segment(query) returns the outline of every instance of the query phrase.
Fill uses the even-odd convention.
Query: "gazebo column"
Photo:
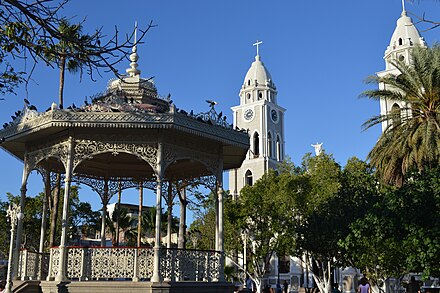
[[[61,231],[61,236],[59,250],[60,250],[59,261],[59,266],[57,275],[55,277],[55,281],[63,281],[67,279],[66,275],[67,253],[66,245],[67,239],[68,217],[69,203],[70,193],[74,154],[73,144],[73,140],[71,137],[69,140],[69,148],[67,158],[66,166],[65,181],[63,203],[63,209]]]
[[[156,214],[155,236],[154,255],[153,270],[153,274],[151,280],[153,282],[161,282],[160,273],[160,245],[161,239],[160,235],[161,217],[161,208],[163,176],[163,147],[161,142],[158,143],[157,155],[156,176],[157,176],[156,185]]]
[[[217,182],[217,197],[218,201],[217,208],[217,229],[216,250],[221,252],[222,256],[220,259],[219,274],[219,281],[224,281],[224,260],[223,256],[224,250],[224,210],[223,187],[223,160],[219,159],[218,167]],[[222,156],[219,157],[222,158]]]
[[[106,245],[106,234],[105,236],[106,230],[106,218],[107,206],[109,199],[108,179],[109,178],[105,178],[104,187],[104,193],[102,199],[101,221],[101,244],[100,242],[101,247],[105,247]]]
[[[172,211],[173,199],[172,188],[172,184],[171,179],[168,183],[168,196],[167,205],[168,209],[167,210],[168,214],[167,215],[167,247],[168,249],[171,248],[171,236],[172,230],[171,232],[172,220]]]
[[[22,237],[23,223],[24,217],[18,217],[17,220],[16,244],[14,249],[13,260],[13,279],[16,280],[18,279],[18,273],[19,259]],[[23,171],[21,188],[20,189],[20,204],[19,213],[24,213],[26,195],[27,187],[27,181],[29,173],[29,167],[26,159],[26,155],[25,155]]]
[[[141,245],[142,227],[142,216],[143,198],[143,183],[144,182],[140,181],[139,186],[139,197],[138,216],[137,235],[137,247],[140,247]]]

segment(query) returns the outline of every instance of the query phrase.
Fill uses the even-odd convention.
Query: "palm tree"
[[[370,77],[366,82],[376,84],[385,84],[385,89],[367,90],[361,95],[376,100],[382,99],[396,101],[405,106],[386,114],[373,117],[363,124],[364,130],[386,121],[389,125],[385,130],[368,156],[371,163],[377,170],[384,182],[401,186],[406,174],[413,169],[419,171],[436,167],[440,162],[440,45],[436,45],[431,48],[414,48],[411,54],[412,64],[408,65],[401,61],[397,60],[392,63],[400,73],[396,75],[376,76]]]
[[[111,217],[107,214],[106,221],[107,228],[108,228],[112,235],[112,242],[114,246],[119,246],[119,243],[115,243],[117,238],[116,235],[120,231],[116,231],[116,223],[118,220],[119,226],[118,230],[123,231],[124,235],[124,238],[127,243],[126,244],[131,246],[136,244],[136,237],[137,233],[136,232],[137,228],[136,223],[136,219],[131,217],[128,213],[128,210],[125,208],[117,208],[113,213]]]
[[[64,100],[63,99],[65,72],[66,68],[70,72],[75,73],[82,68],[84,59],[80,52],[84,51],[80,48],[78,48],[78,40],[85,40],[91,36],[81,34],[82,28],[82,24],[75,24],[71,25],[66,19],[61,19],[58,29],[60,36],[59,43],[53,45],[45,52],[45,56],[48,61],[56,63],[60,71],[59,78],[59,105],[62,109]]]

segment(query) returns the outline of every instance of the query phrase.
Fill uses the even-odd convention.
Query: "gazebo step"
[[[127,293],[187,293],[230,293],[234,292],[234,285],[230,283],[206,282],[164,282],[160,283],[146,282],[116,281],[95,281],[73,282],[72,282],[41,281],[41,288],[43,293],[87,293],[91,292],[96,293],[122,292]]]

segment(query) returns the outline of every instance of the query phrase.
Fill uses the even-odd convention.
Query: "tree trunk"
[[[66,58],[63,54],[62,56],[61,54],[59,67],[60,71],[59,82],[60,80],[59,87],[59,108],[62,109],[63,107],[63,100],[64,82],[65,72]]]
[[[50,230],[49,247],[51,247],[55,246],[56,231],[57,225],[58,212],[59,206],[59,202],[61,187],[61,174],[57,172],[56,180],[56,184],[55,188],[53,192],[53,199],[51,209]]]
[[[180,212],[179,231],[178,244],[178,248],[182,249],[186,248],[185,233],[186,235],[186,208],[187,204],[186,197],[186,189],[184,188],[183,187],[179,193],[180,207]]]

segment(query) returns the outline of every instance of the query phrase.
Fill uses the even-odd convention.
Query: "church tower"
[[[397,21],[396,27],[392,36],[390,43],[385,52],[384,57],[386,67],[383,71],[376,73],[380,77],[389,74],[397,75],[399,72],[392,63],[393,61],[398,60],[403,61],[407,64],[411,64],[410,55],[412,50],[415,46],[426,47],[426,43],[413,23],[411,18],[407,14],[403,0],[402,2],[402,12],[400,17]],[[381,115],[396,111],[400,114],[401,108],[407,108],[399,101],[393,101],[381,99],[380,104]],[[388,126],[388,122],[382,122],[382,133]],[[379,88],[381,89],[385,89],[385,85],[380,83]],[[407,116],[410,113],[406,113]]]
[[[231,170],[229,174],[229,189],[235,199],[244,185],[251,185],[270,169],[276,169],[279,162],[284,159],[284,115],[285,109],[281,107],[277,104],[277,92],[276,87],[269,72],[264,65],[259,54],[259,46],[262,42],[257,41],[254,45],[257,49],[255,60],[251,65],[245,77],[239,94],[240,102],[239,106],[232,107],[234,127],[248,130],[250,137],[250,149],[245,160],[240,168]]]

